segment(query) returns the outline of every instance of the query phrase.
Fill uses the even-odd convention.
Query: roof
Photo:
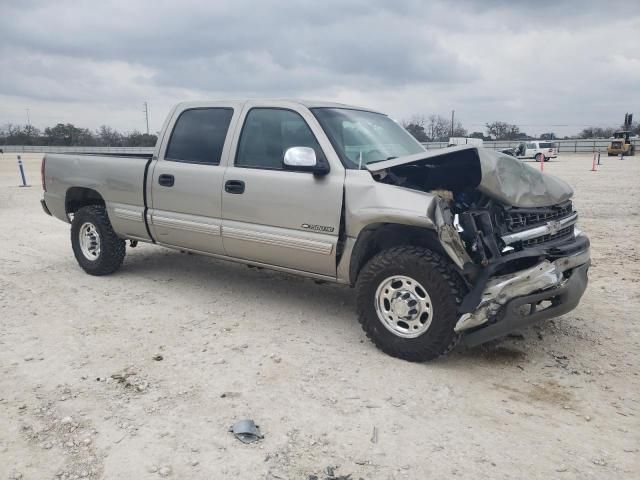
[[[341,108],[367,111],[371,112],[382,113],[370,108],[363,107],[340,103],[315,100],[292,98],[245,98],[241,99],[222,99],[182,102],[178,105],[193,107],[199,104],[206,104],[214,102],[244,103],[248,101],[255,102],[260,102],[262,101],[271,103],[278,102],[301,105],[307,108]]]

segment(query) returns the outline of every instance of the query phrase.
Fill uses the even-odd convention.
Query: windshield
[[[410,134],[394,121],[385,115],[366,111],[338,108],[312,108],[312,112],[318,120],[346,168],[354,169],[363,168],[367,164],[417,153],[423,152],[424,148]]]

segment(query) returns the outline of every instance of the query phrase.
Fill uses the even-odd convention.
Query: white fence
[[[145,154],[152,154],[155,147],[94,147],[72,146],[40,146],[0,145],[0,149],[7,153],[122,153]],[[579,139],[575,140],[552,140],[557,145],[559,153],[584,153],[596,151],[606,152],[607,147],[610,143],[612,139]],[[515,148],[521,141],[484,141],[484,148],[495,149]],[[425,149],[437,149],[447,147],[447,142],[424,142]],[[636,151],[640,149],[640,140],[635,139],[631,141],[635,146]]]
[[[607,147],[610,143],[612,139],[577,139],[573,140],[554,140],[549,141],[556,144],[558,149],[558,153],[584,153],[596,151],[606,152]],[[496,150],[516,147],[522,141],[483,141],[483,147]],[[428,149],[437,149],[447,147],[448,142],[424,142],[423,145]],[[640,140],[634,139],[632,141],[637,151],[640,147]]]

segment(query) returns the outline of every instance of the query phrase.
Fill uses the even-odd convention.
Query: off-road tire
[[[125,241],[117,236],[112,227],[107,214],[105,207],[98,205],[92,205],[79,209],[74,215],[71,228],[71,241],[74,254],[78,263],[87,274],[98,276],[110,274],[118,270],[122,264],[126,253],[126,246]],[[98,256],[95,260],[90,260],[83,254],[80,244],[80,232],[81,226],[88,222],[94,225],[100,237],[100,252]]]
[[[459,340],[459,335],[453,330],[459,317],[458,308],[466,291],[466,286],[460,277],[447,260],[440,255],[426,248],[410,246],[400,246],[383,251],[372,258],[362,269],[357,279],[357,306],[359,321],[368,338],[381,350],[389,355],[409,361],[418,362],[432,360],[452,350]],[[381,322],[376,311],[375,300],[376,291],[381,282],[393,275],[403,275],[413,278],[426,289],[433,306],[433,317],[427,330],[420,336],[413,338],[404,338],[393,333]]]

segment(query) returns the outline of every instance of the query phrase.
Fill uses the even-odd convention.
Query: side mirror
[[[326,175],[329,171],[329,167],[326,161],[318,162],[314,148],[306,147],[291,147],[286,150],[284,157],[284,164],[288,169],[298,171],[306,171],[314,173],[316,175]]]

